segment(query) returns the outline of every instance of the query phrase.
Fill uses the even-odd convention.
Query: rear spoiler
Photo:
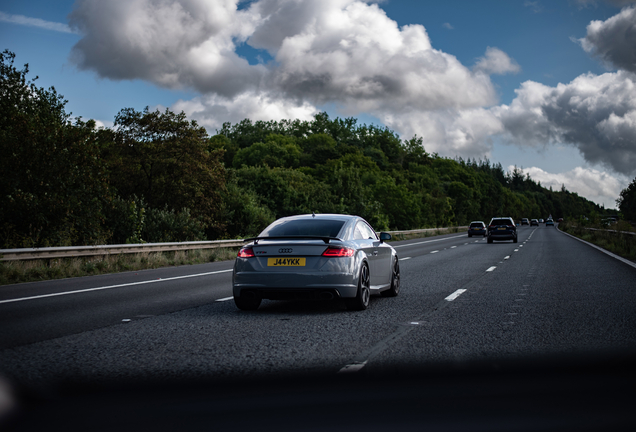
[[[322,236],[272,236],[270,237],[259,237],[247,238],[242,241],[246,242],[249,241],[253,241],[257,245],[259,240],[321,240],[327,244],[332,240],[342,241],[342,239],[334,237]]]

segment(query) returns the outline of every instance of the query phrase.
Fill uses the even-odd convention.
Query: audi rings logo
[[[277,251],[282,254],[283,253],[292,253],[293,249],[291,248],[281,248]]]

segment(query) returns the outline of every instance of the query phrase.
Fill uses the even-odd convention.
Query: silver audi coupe
[[[386,241],[391,239],[391,234],[382,232],[379,236],[362,217],[336,214],[310,214],[286,217],[276,220],[260,233],[258,237],[245,239],[250,242],[240,249],[234,265],[232,280],[234,301],[238,308],[244,310],[256,310],[264,299],[276,300],[299,299],[333,300],[342,299],[349,310],[363,310],[368,307],[371,295],[397,296],[400,288],[400,274],[397,252]]]

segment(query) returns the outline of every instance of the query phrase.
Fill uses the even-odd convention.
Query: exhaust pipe
[[[319,298],[322,300],[333,300],[334,298],[334,294],[328,291],[324,291],[319,294]]]

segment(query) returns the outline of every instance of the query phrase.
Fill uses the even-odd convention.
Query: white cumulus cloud
[[[616,176],[606,172],[594,169],[578,167],[572,170],[561,173],[549,173],[536,167],[522,169],[524,174],[528,174],[535,181],[540,182],[542,186],[547,188],[551,187],[555,190],[560,190],[563,185],[568,191],[576,193],[607,208],[616,208],[616,201],[621,191],[629,184],[629,180],[623,176]],[[515,168],[511,166],[507,169],[511,171]]]
[[[228,98],[214,94],[201,96],[188,101],[180,100],[173,105],[172,109],[178,112],[183,111],[192,119],[196,120],[199,124],[211,132],[221,128],[224,122],[237,123],[245,119],[269,121],[270,120],[279,121],[283,119],[296,119],[310,121],[318,111],[315,107],[307,103],[300,105],[288,100],[281,100],[265,94],[245,92],[233,98]]]
[[[508,142],[519,145],[542,146],[560,143],[570,144],[576,147],[587,161],[593,164],[601,164],[625,175],[632,175],[636,173],[636,103],[636,75],[625,71],[600,75],[586,74],[578,77],[569,83],[551,87],[530,81],[523,83],[511,105],[502,105],[491,110],[502,122]]]
[[[70,18],[71,26],[83,35],[73,50],[72,59],[79,68],[96,72],[99,76],[112,79],[141,79],[169,88],[193,88],[202,94],[191,102],[183,101],[176,105],[189,114],[196,112],[199,119],[206,118],[206,124],[215,124],[260,115],[271,118],[288,113],[304,116],[327,104],[337,107],[343,115],[352,116],[367,113],[387,123],[390,127],[405,126],[397,132],[418,131],[429,126],[417,126],[417,117],[433,119],[438,135],[430,137],[431,147],[443,154],[455,155],[455,150],[468,148],[484,136],[486,127],[474,123],[473,118],[487,115],[483,108],[497,103],[498,96],[488,74],[515,72],[519,66],[501,50],[489,48],[474,70],[462,65],[455,56],[433,48],[425,26],[415,24],[400,27],[375,3],[357,0],[261,0],[252,2],[239,9],[237,0],[130,0],[124,1],[78,0]],[[241,43],[267,52],[273,60],[265,64],[252,65],[235,51]],[[445,127],[453,128],[446,137]]]

